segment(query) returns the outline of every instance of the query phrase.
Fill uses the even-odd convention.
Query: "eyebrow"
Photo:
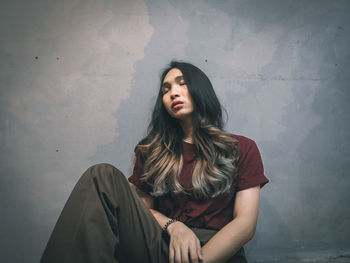
[[[181,76],[177,76],[175,79],[175,81],[178,81],[176,82],[183,80],[184,80],[184,76],[182,74]]]

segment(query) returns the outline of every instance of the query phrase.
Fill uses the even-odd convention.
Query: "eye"
[[[176,83],[177,83],[181,86],[186,85],[185,80],[183,76],[177,76],[175,79]]]
[[[162,93],[163,95],[169,91],[170,87],[171,86],[167,83],[164,83],[162,87]]]

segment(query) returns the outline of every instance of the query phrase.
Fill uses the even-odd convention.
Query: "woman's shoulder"
[[[254,140],[248,137],[241,135],[231,133],[232,136],[238,141],[238,145],[242,147],[246,146],[245,147],[256,144]]]
[[[244,143],[250,143],[254,142],[254,140],[248,137],[241,135],[231,133],[232,136],[236,139],[237,139],[237,141]]]
[[[259,151],[255,141],[252,139],[248,137],[242,135],[232,134],[232,135],[238,142],[238,149],[241,156],[243,155],[244,156],[245,154]]]
[[[260,184],[262,188],[269,180],[265,177],[264,173],[264,169],[260,152],[254,140],[245,136],[232,134],[234,138],[238,141],[238,145],[239,157],[237,166],[238,170],[239,178],[237,185],[237,191],[249,188]]]

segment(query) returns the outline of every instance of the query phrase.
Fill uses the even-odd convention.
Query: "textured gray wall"
[[[246,246],[248,257],[253,262],[267,262],[284,259],[295,262],[340,256],[347,257],[346,251],[350,246],[350,183],[348,167],[350,152],[349,91],[350,69],[350,1],[252,1],[162,1],[153,0],[113,1],[46,1],[2,0],[0,9],[1,161],[1,233],[1,262],[37,262],[48,239],[55,222],[77,179],[90,165],[100,162],[111,162],[129,176],[134,144],[144,135],[157,89],[160,70],[173,58],[187,60],[199,66],[208,74],[229,116],[226,128],[231,132],[247,136],[255,140],[260,148],[267,176],[272,181],[263,188],[258,228],[254,239]]]

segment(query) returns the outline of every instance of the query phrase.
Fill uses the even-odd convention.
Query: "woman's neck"
[[[184,141],[189,143],[193,143],[193,127],[192,118],[190,119],[182,120],[181,119],[180,124],[184,133],[184,137],[183,139]]]

